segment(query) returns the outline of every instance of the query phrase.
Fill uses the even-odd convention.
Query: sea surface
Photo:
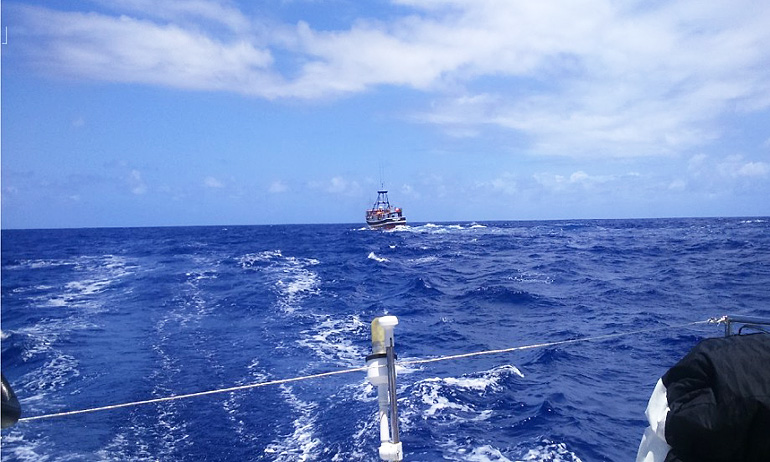
[[[633,461],[646,424],[644,410],[657,379],[701,339],[723,335],[723,327],[699,322],[727,314],[770,317],[770,218],[704,219],[604,220],[420,224],[383,232],[356,225],[320,225],[187,227],[2,231],[2,371],[14,387],[27,417],[272,381],[360,367],[370,350],[370,321],[385,314],[397,315],[396,346],[399,361],[406,361],[623,333],[628,335],[422,364],[399,365],[397,386],[401,433],[406,461]],[[2,431],[2,461],[377,461],[376,394],[361,371],[205,396],[26,422]]]

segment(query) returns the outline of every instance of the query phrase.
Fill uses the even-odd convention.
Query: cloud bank
[[[433,102],[430,106],[412,108],[412,120],[442,127],[449,133],[475,137],[488,126],[512,132],[527,140],[531,153],[583,157],[624,157],[674,155],[719,138],[721,119],[768,109],[770,103],[770,3],[746,0],[651,2],[595,0],[561,0],[542,2],[515,0],[394,0],[387,20],[367,17],[364,12],[345,26],[332,29],[313,25],[313,17],[287,24],[248,15],[231,3],[208,0],[153,2],[146,0],[98,1],[99,10],[77,12],[18,5],[10,7],[23,58],[34,70],[49,75],[97,81],[157,85],[195,91],[221,91],[274,100],[330,99],[374,91],[381,87],[399,87],[426,93]]]

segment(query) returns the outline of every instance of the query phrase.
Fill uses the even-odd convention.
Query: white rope
[[[70,411],[44,415],[20,418],[19,422],[36,420],[80,414],[108,410],[141,405],[150,404],[183,399],[228,392],[241,391],[261,387],[312,379],[348,373],[365,371],[366,367],[355,368],[328,372],[298,377],[283,379],[213,390],[165,397],[125,403],[80,410]]]
[[[693,325],[718,322],[720,320],[712,319],[703,321],[699,321],[678,325],[666,326],[614,334],[608,334],[604,335],[567,340],[520,346],[502,349],[489,350],[425,359],[417,360],[399,361],[399,364],[406,365],[412,365],[429,363],[441,361],[459,359],[485,355],[505,353],[524,350],[556,346],[582,342],[607,340],[613,338],[625,336],[634,335],[667,329],[688,327]]]
[[[356,372],[362,372],[367,370],[366,366],[296,377],[256,383],[206,391],[124,403],[79,410],[20,418],[18,422],[23,422],[95,412],[183,399],[230,392],[240,391],[274,385],[282,384]],[[712,318],[707,320],[669,326],[664,326],[627,332],[536,344],[527,345],[501,349],[489,350],[417,360],[398,361],[400,365],[414,365],[486,355],[497,354],[583,342],[607,340],[624,336],[634,335],[667,329],[688,327],[699,324],[723,322],[723,319]]]

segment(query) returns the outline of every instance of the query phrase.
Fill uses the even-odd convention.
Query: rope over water
[[[24,422],[96,412],[143,405],[191,398],[222,393],[241,391],[262,387],[327,377],[337,375],[367,371],[367,366],[359,367],[308,375],[218,389],[186,394],[175,395],[164,397],[91,408],[20,418],[18,422]],[[486,350],[462,354],[443,356],[426,359],[399,361],[398,365],[413,365],[467,358],[484,355],[498,354],[584,342],[595,341],[601,341],[625,336],[634,335],[668,329],[689,327],[700,324],[720,324],[726,322],[727,316],[677,325],[664,326],[627,332],[551,342],[519,346],[502,349]]]

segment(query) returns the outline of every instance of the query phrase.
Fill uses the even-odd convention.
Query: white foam
[[[303,299],[309,296],[319,294],[320,278],[317,273],[308,268],[320,264],[319,260],[311,258],[305,258],[287,257],[283,255],[281,250],[272,250],[244,255],[238,260],[242,268],[254,270],[264,273],[268,278],[274,279],[273,286],[278,296],[277,306],[287,313],[292,313],[297,309]]]
[[[427,256],[409,260],[409,262],[414,264],[416,265],[429,264],[438,261],[438,257],[437,257],[433,255],[429,255],[431,256]]]
[[[107,280],[91,279],[93,280],[88,280],[74,281],[66,284],[65,288],[71,292],[72,292],[72,296],[89,296],[103,292],[106,287],[110,285],[111,281]]]
[[[295,271],[291,272],[284,278],[278,280],[275,284],[276,289],[282,297],[278,302],[279,306],[289,313],[294,311],[301,300],[307,296],[312,295],[317,295],[319,292],[318,287],[320,283],[320,279],[316,273],[311,272],[300,269],[296,269]]]
[[[52,267],[56,267],[70,265],[75,266],[75,260],[54,260],[36,259],[34,260],[21,260],[18,264],[5,266],[3,268],[4,270],[27,269],[40,269]]]
[[[2,453],[5,455],[12,454],[17,459],[21,461],[38,462],[44,462],[50,460],[49,456],[38,453],[41,449],[40,440],[32,441],[25,441],[23,434],[14,430],[5,430],[2,439]]]
[[[553,278],[543,273],[531,272],[525,271],[516,276],[509,277],[511,280],[522,283],[534,283],[551,284],[555,281]]]
[[[445,385],[461,388],[480,390],[485,390],[488,388],[495,389],[499,389],[499,382],[509,375],[515,375],[521,378],[525,376],[516,366],[510,365],[504,365],[482,373],[481,376],[476,377],[472,376],[465,376],[458,378],[451,377],[435,380],[441,380]]]
[[[275,461],[304,461],[317,459],[317,449],[322,443],[315,435],[316,413],[316,404],[302,401],[293,394],[292,387],[281,386],[282,394],[297,416],[293,423],[294,431],[284,439],[270,444],[265,448],[264,452],[273,456]]]
[[[379,262],[388,262],[390,261],[386,258],[377,256],[373,251],[371,252],[370,252],[367,258]]]
[[[533,449],[529,449],[527,453],[523,457],[522,461],[577,462],[581,462],[581,459],[575,454],[568,450],[565,443],[559,443],[543,442]]]
[[[96,257],[90,256],[80,257],[66,264],[73,264],[76,275],[80,274],[84,277],[64,283],[63,291],[32,297],[33,301],[52,307],[69,307],[88,308],[97,310],[105,307],[100,297],[94,297],[101,294],[122,278],[130,274],[133,267],[126,259],[110,255]],[[37,286],[36,289],[51,292],[57,289],[51,286]]]
[[[282,258],[281,250],[277,249],[276,250],[272,250],[255,253],[246,254],[238,259],[239,262],[243,269],[247,269],[253,267],[255,263],[262,262],[269,262],[278,259]]]
[[[30,397],[32,401],[42,400],[51,392],[55,392],[80,375],[78,368],[78,362],[73,356],[54,351],[48,355],[50,358],[41,367],[34,369],[23,376],[20,382],[24,384],[23,388],[25,392],[24,396],[21,400],[24,404]]]
[[[241,418],[241,408],[248,398],[248,394],[241,392],[230,392],[222,404],[235,434],[243,441],[252,446],[257,444],[258,439],[253,428],[247,425]],[[243,385],[264,382],[270,379],[270,375],[264,372],[261,366],[258,358],[253,358],[249,365],[245,368],[248,372],[247,376],[237,381],[235,385]]]
[[[316,325],[311,329],[301,332],[303,338],[297,342],[301,346],[308,348],[315,355],[325,360],[329,360],[349,366],[360,365],[362,359],[367,353],[366,349],[353,344],[353,339],[359,338],[366,329],[367,325],[362,321],[358,315],[354,315],[344,318],[326,315],[317,317]]]
[[[510,375],[524,377],[519,369],[511,365],[504,365],[480,374],[475,374],[459,377],[437,378],[430,378],[422,380],[414,384],[409,393],[411,397],[409,400],[412,404],[404,407],[401,413],[404,429],[412,428],[412,422],[416,419],[424,420],[435,419],[440,422],[447,422],[451,423],[481,421],[491,418],[493,412],[489,410],[478,410],[470,404],[458,401],[460,397],[452,389],[470,390],[480,394],[500,390],[500,382]],[[413,403],[421,403],[419,406]]]
[[[484,446],[473,448],[471,452],[463,455],[463,459],[462,460],[474,462],[511,462],[511,460],[503,455],[499,449],[489,445],[484,445]]]

